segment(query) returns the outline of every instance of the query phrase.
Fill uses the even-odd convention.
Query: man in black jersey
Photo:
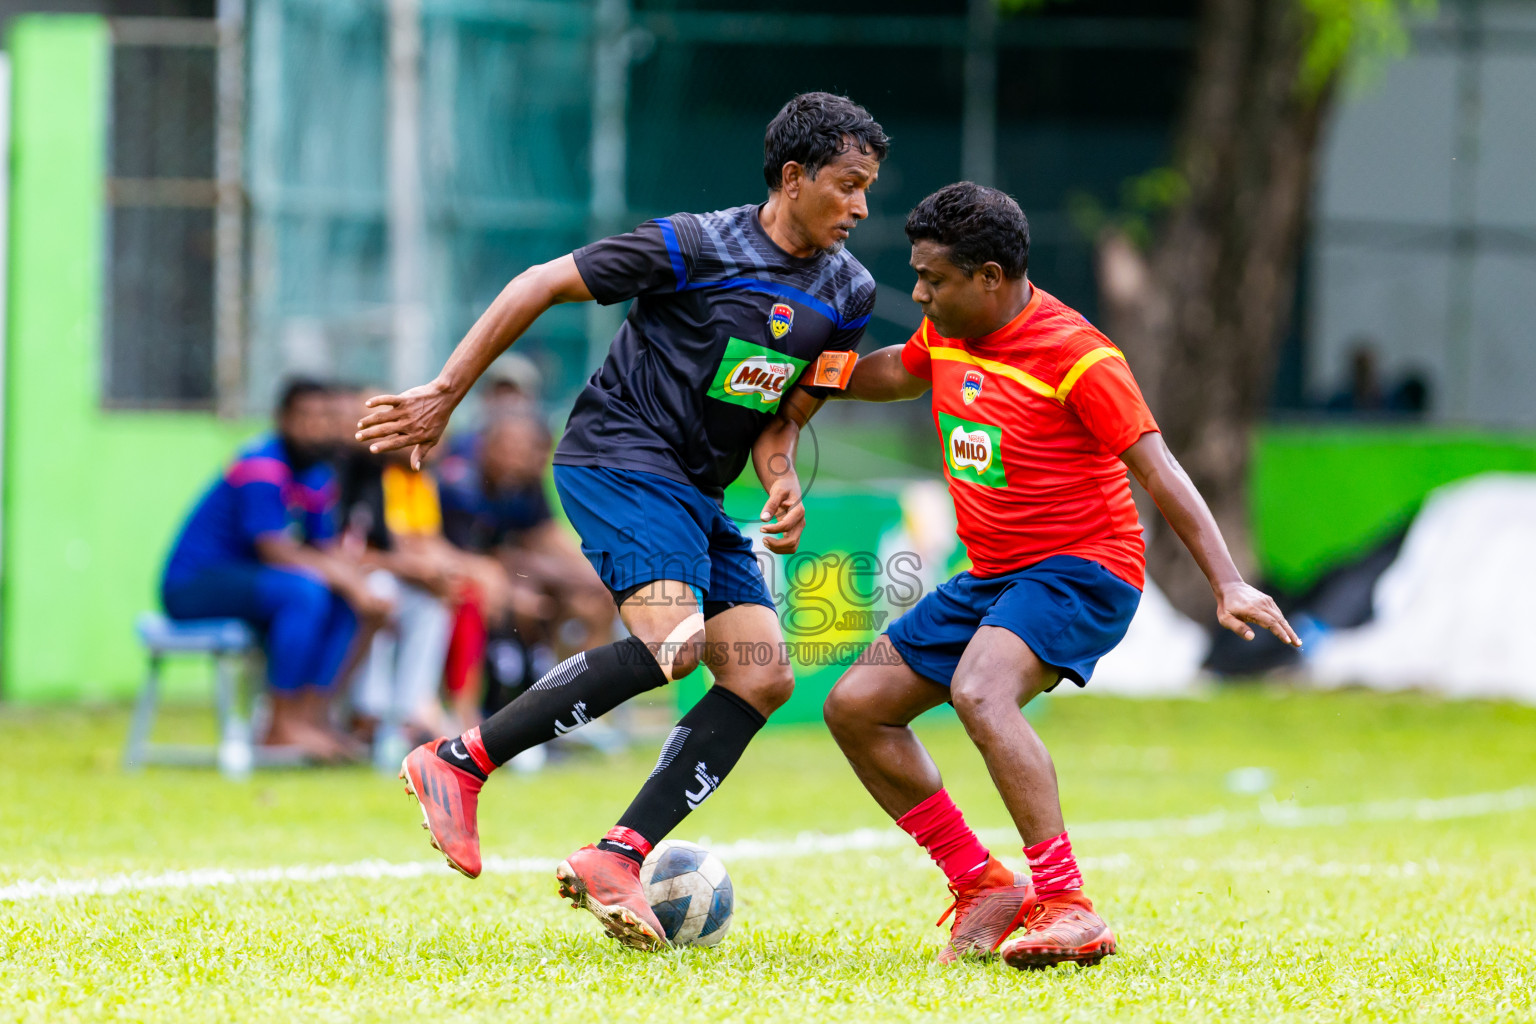
[[[481,863],[475,817],[478,795],[488,773],[518,753],[589,722],[632,697],[694,672],[708,650],[716,683],[672,730],[651,775],[613,829],[598,843],[575,852],[557,869],[562,894],[589,910],[625,945],[649,950],[665,946],[664,930],[644,898],[638,870],[647,852],[718,787],[767,717],[790,697],[794,679],[788,664],[759,665],[734,656],[748,642],[783,650],[777,614],[748,540],[721,509],[722,492],[750,460],[769,497],[762,511],[766,547],[781,554],[795,551],[805,521],[794,458],[799,431],[827,395],[809,382],[835,380],[863,331],[876,298],[873,279],[842,245],[867,210],[865,197],[888,150],[888,138],[866,111],[845,97],[810,92],[790,100],[770,123],[764,143],[767,202],[704,214],[675,213],[526,271],[513,280],[468,333],[435,381],[397,396],[374,397],[357,433],[375,452],[415,446],[415,461],[441,437],[453,410],[479,375],[549,307],[559,302],[635,300],[605,362],[581,392],[554,457],[556,488],[589,560],[612,592],[631,636],[564,661],[495,716],[459,737],[423,745],[406,758],[400,773],[419,802],[434,845],[467,877],[478,876]]]

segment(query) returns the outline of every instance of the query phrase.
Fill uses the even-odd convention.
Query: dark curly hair
[[[1028,271],[1029,229],[1026,216],[1016,201],[1002,191],[970,182],[960,182],[945,187],[927,196],[909,214],[905,229],[910,243],[928,239],[947,247],[949,261],[964,273],[973,274],[986,262],[996,262],[1008,278],[1020,278]]]
[[[280,387],[276,409],[277,413],[281,415],[291,412],[300,401],[315,396],[328,396],[336,393],[336,386],[327,382],[304,376],[294,376],[285,379]]]
[[[764,141],[764,177],[771,191],[782,186],[782,168],[786,162],[799,162],[813,179],[820,168],[832,162],[852,144],[865,154],[872,153],[882,162],[889,152],[889,139],[867,111],[847,97],[823,92],[810,92],[797,95],[787,102],[769,124]]]

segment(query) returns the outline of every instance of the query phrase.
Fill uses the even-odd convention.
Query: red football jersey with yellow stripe
[[[1125,465],[1117,457],[1145,434],[1158,429],[1121,351],[1074,310],[1035,286],[1029,303],[1014,320],[986,337],[960,340],[942,337],[926,319],[901,352],[906,370],[933,382],[932,406],[944,453],[944,470],[957,513],[958,531],[979,578],[1013,572],[1058,554],[1096,560],[1114,575],[1141,589],[1144,585],[1144,545]]]

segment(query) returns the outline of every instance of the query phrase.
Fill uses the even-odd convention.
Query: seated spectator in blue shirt
[[[387,612],[387,605],[369,591],[359,567],[329,547],[335,533],[336,484],[328,458],[336,431],[329,387],[314,380],[294,380],[285,386],[277,413],[277,434],[256,439],[242,451],[194,508],[170,554],[162,580],[162,602],[173,619],[236,618],[249,622],[264,633],[272,707],[271,724],[263,743],[294,746],[321,760],[337,760],[356,755],[355,744],[329,726],[330,693],[357,633],[360,615],[373,621]]]

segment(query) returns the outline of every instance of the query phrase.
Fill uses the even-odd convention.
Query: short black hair
[[[852,144],[863,153],[872,153],[882,162],[889,152],[889,139],[881,127],[866,110],[847,97],[824,92],[810,92],[797,95],[787,102],[769,124],[764,139],[764,176],[770,191],[782,186],[782,167],[790,160],[801,164],[813,179],[820,168],[832,162]]]
[[[1016,201],[1002,191],[966,181],[949,185],[927,196],[910,212],[905,229],[909,242],[934,241],[948,248],[948,260],[965,274],[973,274],[986,262],[996,262],[1007,277],[1016,279],[1025,275],[1028,266],[1029,230],[1026,216]]]
[[[293,376],[285,380],[280,390],[277,406],[277,414],[282,415],[289,413],[298,402],[311,396],[328,396],[337,392],[337,388],[333,385],[315,378],[303,376]]]

